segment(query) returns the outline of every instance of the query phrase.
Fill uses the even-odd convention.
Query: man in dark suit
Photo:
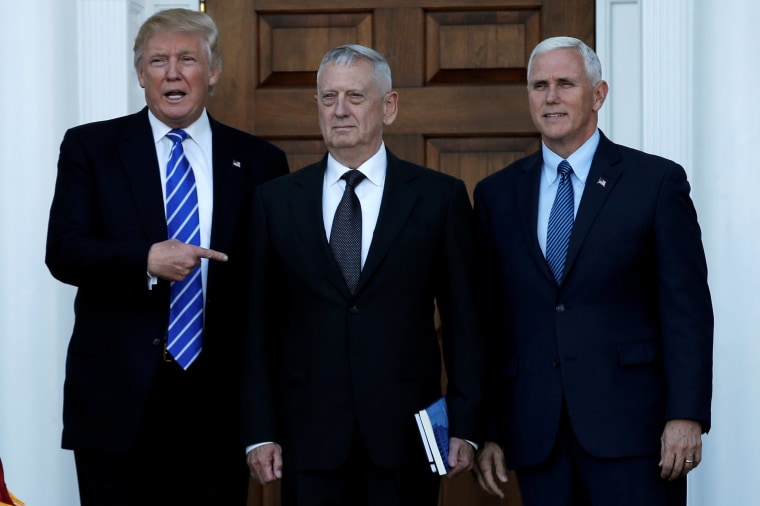
[[[577,39],[560,37],[545,40],[533,50],[528,67],[528,98],[533,120],[542,137],[541,150],[484,179],[475,189],[475,206],[481,229],[488,302],[487,319],[489,441],[478,456],[477,474],[484,489],[500,496],[499,481],[506,481],[505,467],[515,469],[524,505],[685,505],[687,474],[701,463],[701,434],[710,430],[713,320],[701,234],[684,169],[674,162],[612,143],[597,129],[597,115],[608,93],[598,58],[590,48]],[[557,212],[566,194],[569,207],[565,224]]]
[[[249,475],[239,440],[239,365],[242,313],[236,297],[241,269],[246,260],[239,257],[240,230],[247,231],[254,186],[289,171],[284,153],[265,141],[215,121],[204,109],[222,70],[215,23],[207,15],[193,10],[173,9],[157,13],[142,25],[135,41],[135,67],[148,107],[135,114],[67,130],[61,145],[56,186],[49,219],[46,263],[55,278],[77,287],[74,324],[66,364],[62,447],[74,450],[82,505],[180,504],[185,505],[246,504]],[[176,154],[191,163],[186,179],[194,178],[198,214],[192,240],[183,241],[171,232],[165,208],[165,185],[170,177],[166,161]],[[170,326],[170,292],[185,279],[203,281],[195,300],[201,300],[194,352],[172,349]],[[186,136],[178,145],[171,140]]]
[[[447,396],[450,426],[450,477],[472,468],[480,392],[480,343],[473,269],[476,264],[471,206],[463,181],[397,158],[383,145],[383,127],[392,123],[397,115],[398,95],[391,88],[390,68],[382,56],[368,47],[353,45],[336,47],[325,55],[318,72],[316,99],[322,133],[329,153],[319,162],[260,187],[254,202],[253,241],[250,318],[251,349],[247,356],[244,407],[244,438],[252,447],[247,457],[253,476],[263,484],[282,478],[283,505],[437,505],[440,477],[431,471],[413,416],[441,396],[441,362],[434,313],[436,303],[442,320],[442,345],[448,379]],[[345,241],[336,236],[342,199],[353,186],[359,202],[360,241],[355,242],[356,267],[352,275],[335,246]],[[359,182],[347,184],[341,177],[359,176]]]

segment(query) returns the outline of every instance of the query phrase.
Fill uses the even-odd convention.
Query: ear
[[[136,71],[138,80],[140,87],[144,89],[145,88],[144,79],[144,71],[141,65],[136,67]]]
[[[593,91],[594,93],[594,98],[593,111],[598,112],[601,108],[606,99],[608,92],[608,84],[603,80],[596,84]]]
[[[209,87],[214,87],[217,82],[220,76],[221,72],[218,66],[210,69],[209,82]]]
[[[395,91],[390,91],[384,98],[384,107],[383,124],[387,126],[391,125],[394,121],[397,115],[398,111],[398,93]]]

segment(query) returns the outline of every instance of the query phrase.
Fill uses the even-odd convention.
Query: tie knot
[[[344,173],[340,178],[346,180],[346,185],[352,188],[356,186],[362,179],[366,177],[363,173],[355,169],[353,169]]]
[[[188,136],[187,132],[181,129],[174,129],[169,132],[165,135],[175,144],[182,143]]]
[[[565,176],[569,175],[572,171],[573,170],[571,166],[567,161],[568,160],[564,160],[559,163],[557,170],[558,170],[559,175],[564,177]]]

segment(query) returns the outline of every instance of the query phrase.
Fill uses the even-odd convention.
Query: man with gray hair
[[[483,489],[502,496],[499,482],[506,482],[505,468],[515,469],[524,506],[590,505],[595,506],[681,506],[686,504],[686,475],[702,462],[701,435],[711,428],[713,315],[700,229],[684,169],[674,162],[613,143],[597,128],[597,115],[609,92],[596,53],[581,41],[567,36],[545,39],[534,50],[528,63],[528,98],[532,119],[542,138],[541,150],[487,177],[476,186],[475,198],[485,270],[486,320],[488,441],[480,453],[476,472]]]
[[[436,304],[442,320],[442,346],[448,380],[446,396],[449,409],[449,478],[471,469],[478,435],[481,353],[474,271],[476,264],[471,204],[463,181],[397,158],[383,143],[383,128],[393,123],[398,111],[398,95],[392,88],[390,68],[382,55],[367,47],[349,44],[327,52],[318,71],[316,101],[322,135],[328,151],[321,161],[259,188],[254,203],[251,263],[255,272],[242,284],[249,289],[249,325],[244,388],[244,434],[251,473],[262,484],[281,479],[283,506],[438,505],[440,478],[430,468],[413,414],[441,398],[441,356],[435,318]]]

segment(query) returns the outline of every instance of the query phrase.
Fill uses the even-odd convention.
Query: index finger
[[[199,258],[206,258],[212,260],[224,262],[228,261],[228,256],[224,253],[214,250],[206,248],[198,247],[199,251],[198,254]]]

